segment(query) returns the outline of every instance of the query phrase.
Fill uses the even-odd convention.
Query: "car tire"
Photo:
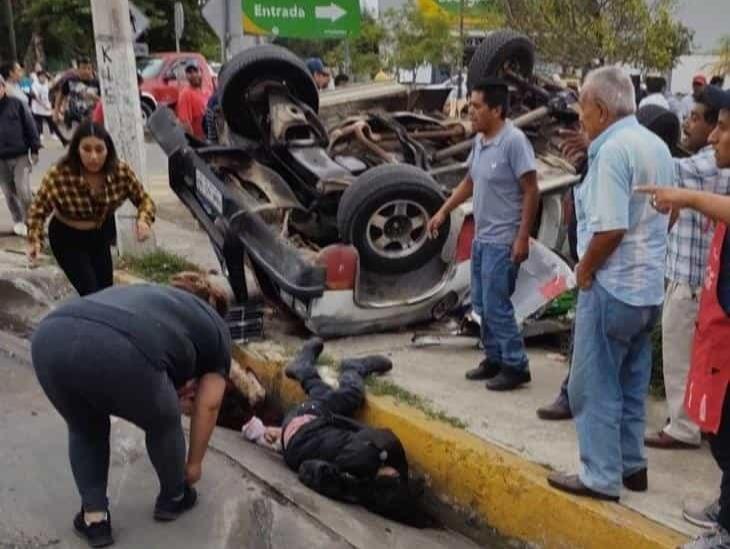
[[[283,83],[295,97],[317,112],[319,107],[319,92],[305,64],[295,54],[284,48],[273,45],[262,45],[245,50],[237,55],[227,63],[221,73],[219,80],[220,99],[223,113],[227,124],[232,131],[244,137],[259,139],[261,135],[250,113],[247,101],[248,91],[257,84],[268,80]]]
[[[402,164],[392,165],[388,164],[376,167],[364,173],[344,192],[339,204],[337,218],[340,235],[344,242],[355,246],[359,252],[361,264],[365,270],[386,274],[396,274],[414,270],[422,266],[439,254],[449,234],[450,222],[448,218],[435,239],[428,238],[426,225],[431,216],[435,214],[444,202],[444,195],[434,180],[423,171],[413,166]]]
[[[147,122],[154,112],[156,108],[154,104],[150,101],[142,99],[141,102],[142,119],[143,123],[143,127],[146,128]]]
[[[510,30],[504,29],[491,32],[484,39],[475,51],[468,68],[467,85],[469,91],[481,80],[488,77],[500,76],[503,69],[508,63],[515,68],[517,73],[526,78],[532,75],[535,62],[535,47],[533,43],[526,35]]]

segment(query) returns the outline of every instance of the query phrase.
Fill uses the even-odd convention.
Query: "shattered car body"
[[[336,336],[387,330],[442,317],[468,300],[474,223],[469,203],[455,211],[434,240],[427,237],[425,226],[456,182],[464,176],[470,136],[469,125],[408,112],[371,114],[348,119],[328,133],[318,115],[319,95],[305,66],[287,50],[273,46],[261,46],[244,51],[225,66],[220,75],[220,100],[226,128],[226,145],[210,146],[185,135],[171,112],[161,109],[150,119],[150,130],[170,159],[170,185],[207,232],[239,302],[249,299],[245,270],[250,269],[265,297],[282,302],[320,336]],[[561,246],[561,193],[578,179],[561,158],[540,152],[540,188],[544,195],[542,219],[552,215],[560,220],[536,227],[535,235],[549,248]],[[546,271],[544,283],[571,286],[574,282],[564,276],[562,260],[556,256],[553,271]],[[538,123],[554,111],[544,107]]]

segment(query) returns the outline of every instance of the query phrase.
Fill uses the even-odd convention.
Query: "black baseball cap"
[[[713,85],[709,85],[704,88],[704,98],[711,107],[718,110],[725,109],[730,109],[730,90],[725,90]]]

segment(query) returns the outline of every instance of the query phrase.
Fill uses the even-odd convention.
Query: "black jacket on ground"
[[[29,150],[36,155],[41,147],[38,131],[29,109],[18,99],[7,95],[0,100],[0,159],[7,159],[16,158],[27,154]]]

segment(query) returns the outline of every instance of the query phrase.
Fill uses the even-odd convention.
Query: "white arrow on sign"
[[[318,19],[329,19],[333,23],[335,22],[347,14],[347,11],[337,4],[331,3],[330,5],[320,6],[316,6],[315,11],[315,17]]]

